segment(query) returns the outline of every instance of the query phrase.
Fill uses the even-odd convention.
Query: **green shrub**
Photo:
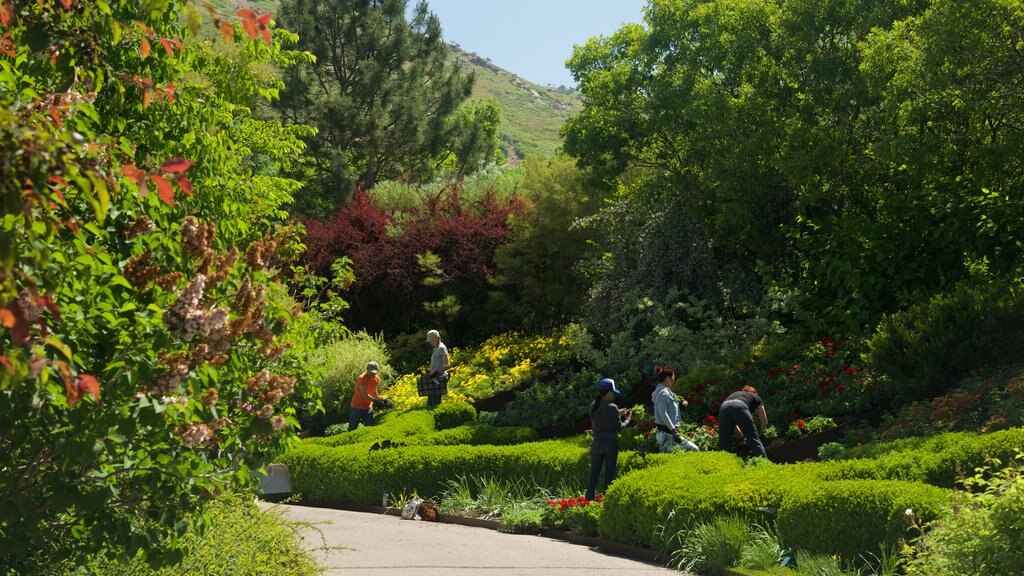
[[[231,574],[297,576],[318,576],[322,571],[312,554],[304,549],[296,531],[296,524],[281,517],[275,509],[263,510],[254,505],[252,495],[228,495],[220,498],[206,509],[206,513],[210,523],[205,531],[190,530],[183,538],[186,549],[185,556],[177,565],[159,570],[150,569],[141,555],[130,561],[117,562],[95,559],[81,561],[90,573],[108,576],[174,576],[182,574],[224,575]],[[76,573],[69,568],[64,574]]]
[[[829,471],[828,476],[835,478],[837,470],[846,477],[863,477],[914,480],[952,489],[962,477],[972,473],[976,468],[984,466],[992,458],[1008,461],[1024,448],[1024,427],[985,434],[963,432],[942,434],[929,438],[911,438],[848,449],[838,456],[841,460],[830,462],[834,467],[824,469]],[[851,462],[845,466],[839,463],[857,458],[864,459],[860,462]]]
[[[601,536],[615,541],[662,550],[666,549],[665,534],[672,535],[679,529],[690,526],[694,521],[722,513],[751,510],[762,503],[750,504],[746,498],[741,501],[732,501],[723,489],[726,479],[743,471],[742,460],[734,455],[721,452],[696,452],[683,454],[647,456],[649,467],[630,473],[620,471],[618,477],[605,494],[604,511],[599,528]],[[722,484],[712,485],[718,479]],[[673,521],[666,525],[667,518]]]
[[[368,446],[375,442],[386,440],[403,443],[416,442],[418,438],[423,438],[433,433],[435,424],[432,413],[425,410],[414,410],[402,413],[389,412],[381,416],[372,427],[361,427],[353,431],[326,437],[307,438],[304,442],[329,446],[337,446],[364,443]]]
[[[966,483],[970,491],[954,493],[954,504],[937,520],[927,526],[927,530],[910,551],[906,572],[910,576],[941,574],[945,576],[963,576],[979,574],[998,574],[1015,575],[1024,574],[1024,551],[1020,548],[1024,538],[1024,479],[1016,463],[988,478],[989,470],[985,469]]]
[[[531,428],[523,427],[499,427],[474,423],[441,431],[418,440],[418,443],[434,445],[515,445],[539,441],[538,433]]]
[[[760,526],[754,526],[751,530],[751,535],[742,551],[739,566],[752,569],[763,570],[768,570],[779,566],[788,553],[782,544],[777,532]]]
[[[517,502],[502,514],[499,522],[503,526],[525,532],[528,531],[539,532],[544,526],[543,517],[544,505],[534,501]]]
[[[312,363],[319,365],[323,378],[317,383],[322,393],[322,401],[328,420],[332,418],[341,418],[347,422],[347,416],[357,377],[364,372],[369,361],[377,361],[380,367],[379,376],[383,382],[394,377],[394,373],[389,364],[389,353],[381,337],[372,336],[364,332],[359,332],[317,350]]]
[[[778,530],[783,542],[788,546],[816,553],[833,554],[852,559],[879,549],[880,542],[890,547],[909,536],[910,521],[905,512],[911,509],[917,517],[931,519],[937,516],[940,506],[948,502],[948,491],[931,486],[908,482],[881,480],[849,480],[805,485],[801,490],[789,490],[778,513]]]
[[[440,404],[433,409],[433,415],[435,423],[435,430],[439,431],[457,427],[475,419],[476,415],[476,409],[471,405],[464,402],[452,402]]]
[[[750,527],[745,519],[737,516],[726,515],[709,522],[701,522],[689,531],[679,532],[680,546],[673,556],[673,566],[682,571],[694,571],[700,574],[716,574],[728,568],[739,564],[743,549],[750,536]]]
[[[332,424],[326,427],[324,431],[324,436],[333,436],[344,433],[348,431],[348,423],[335,423],[337,424]]]
[[[555,490],[568,478],[586,479],[589,469],[589,451],[570,442],[550,441],[508,446],[413,446],[369,452],[365,443],[332,446],[306,440],[282,455],[279,460],[288,466],[292,477],[294,490],[313,500],[370,504],[378,503],[384,490],[393,494],[414,492],[422,496],[434,496],[442,493],[448,481],[459,476],[491,478],[497,481],[521,480],[542,488]],[[624,473],[644,463],[631,452],[621,452],[619,462],[620,470]]]
[[[936,295],[926,302],[884,317],[869,345],[872,362],[887,373],[892,381],[888,391],[898,401],[929,399],[942,393],[956,385],[972,371],[992,365],[1013,363],[1024,359],[1024,292],[1019,286],[996,283],[988,286],[960,285],[950,292]]]

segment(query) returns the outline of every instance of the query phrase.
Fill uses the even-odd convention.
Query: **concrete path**
[[[329,576],[381,576],[395,574],[414,576],[596,576],[626,574],[680,576],[679,572],[667,568],[605,554],[590,548],[539,536],[504,534],[495,530],[450,524],[403,520],[394,516],[298,506],[278,505],[285,517],[305,524],[302,534],[307,546],[314,550]],[[265,509],[273,505],[261,504]]]

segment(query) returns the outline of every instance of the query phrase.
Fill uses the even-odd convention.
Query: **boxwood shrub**
[[[417,443],[425,445],[513,445],[539,441],[538,433],[531,428],[523,427],[498,427],[490,425],[474,423],[445,430],[417,439]]]
[[[928,438],[910,438],[847,450],[840,458],[845,459],[820,464],[828,471],[824,476],[830,478],[880,478],[921,481],[937,486],[953,488],[961,477],[973,475],[975,469],[986,465],[989,459],[996,458],[1006,462],[1024,449],[1024,427],[985,434],[966,432],[947,433]]]
[[[909,537],[910,519],[905,512],[909,509],[919,519],[926,521],[936,518],[940,507],[949,503],[949,490],[912,482],[881,480],[849,480],[805,485],[800,490],[790,490],[784,499],[778,515],[777,527],[782,541],[786,547],[854,559],[867,554],[878,554],[880,543],[890,547]]]
[[[409,412],[384,414],[377,422],[375,426],[361,427],[356,430],[327,437],[310,438],[303,441],[307,443],[318,444],[326,446],[337,446],[357,444],[370,444],[387,439],[393,442],[408,443],[410,439],[420,438],[433,433],[435,428],[435,422],[432,412],[425,410],[413,410]]]
[[[305,441],[281,456],[280,461],[287,465],[291,474],[294,490],[313,500],[343,503],[377,504],[384,491],[434,497],[441,493],[447,481],[460,477],[486,477],[506,481],[525,480],[550,490],[557,490],[569,479],[580,485],[584,484],[589,468],[589,454],[586,449],[561,441],[536,442],[509,446],[482,445],[478,446],[413,446],[369,452],[366,444],[331,446]],[[631,452],[622,452],[619,457],[619,468],[623,473],[642,465],[645,461]]]
[[[452,402],[438,405],[432,410],[435,426],[435,430],[439,431],[453,428],[474,420],[477,414],[475,408],[471,405],[465,402]]]

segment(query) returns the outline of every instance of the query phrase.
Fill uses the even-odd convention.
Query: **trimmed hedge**
[[[318,444],[326,446],[338,446],[363,443],[368,445],[383,440],[390,440],[394,442],[406,443],[433,433],[435,428],[435,421],[431,412],[424,410],[414,410],[402,413],[388,413],[383,415],[375,426],[361,427],[356,430],[332,436],[306,439],[304,443]]]
[[[537,442],[539,437],[536,431],[531,428],[523,427],[499,427],[482,424],[471,424],[449,429],[419,439],[418,443],[422,445],[512,445]]]
[[[280,461],[288,466],[295,491],[313,500],[367,504],[378,504],[384,491],[432,497],[439,495],[449,480],[460,477],[484,477],[507,481],[524,479],[549,490],[557,490],[570,478],[582,486],[589,470],[589,451],[560,441],[547,441],[507,446],[413,446],[369,452],[365,444],[345,445],[333,447],[305,441],[283,455]],[[643,464],[643,460],[631,452],[622,452],[619,458],[619,470],[624,473]]]
[[[658,535],[659,528],[671,514],[676,524],[667,528],[670,533],[700,518],[709,517],[717,513],[745,513],[740,504],[728,501],[721,491],[708,489],[714,481],[708,479],[742,473],[743,461],[737,456],[722,452],[696,452],[684,454],[648,456],[648,468],[625,474],[621,472],[605,495],[603,511],[598,534],[608,539],[634,545],[644,546],[657,550],[663,549],[664,539]]]
[[[860,554],[877,553],[880,543],[892,544],[905,533],[906,525],[897,523],[906,509],[911,507],[921,519],[932,519],[940,504],[948,503],[948,490],[920,483],[885,480],[847,480],[831,481],[825,478],[834,469],[816,464],[744,466],[736,456],[717,452],[678,454],[661,460],[659,464],[621,477],[607,493],[599,533],[609,539],[664,551],[669,545],[665,540],[678,531],[723,515],[737,515],[751,522],[762,521],[776,511],[783,543],[787,546],[855,558]]]
[[[985,434],[965,432],[947,433],[928,438],[911,438],[851,449],[843,453],[838,460],[816,464],[823,479],[842,479],[865,478],[911,480],[949,488],[954,487],[961,477],[974,475],[974,470],[985,465],[989,459],[996,458],[1005,462],[1024,450],[1024,427]]]
[[[1024,429],[985,434],[951,433],[924,440],[906,440],[848,451],[859,458],[793,465],[746,465],[734,455],[717,451],[641,457],[627,450],[620,453],[618,478],[605,495],[599,535],[615,541],[666,551],[666,538],[698,522],[729,514],[759,522],[776,513],[782,539],[786,547],[854,558],[861,554],[877,553],[881,544],[891,545],[906,535],[905,509],[913,509],[918,519],[928,521],[948,499],[948,488],[955,484],[959,470],[970,472],[990,457],[1011,457],[1024,447]],[[473,423],[434,432],[434,413],[418,410],[382,418],[381,425],[330,438],[305,440],[280,459],[289,466],[296,491],[314,500],[376,504],[384,491],[432,497],[439,495],[450,480],[460,477],[486,477],[504,481],[527,481],[550,490],[562,489],[568,481],[582,486],[589,469],[589,442],[583,436],[535,443],[536,433],[528,428],[501,428]],[[405,447],[369,452],[370,443],[384,439],[403,442]]]
[[[926,522],[938,517],[939,508],[949,503],[950,494],[947,490],[918,483],[880,480],[851,480],[849,481],[825,482],[796,490],[788,490],[778,514],[777,526],[781,540],[788,547],[850,559],[878,552],[880,543],[890,549],[908,538],[911,520],[905,513],[910,509],[917,518]]]
[[[440,431],[450,429],[472,421],[477,417],[476,409],[471,405],[464,402],[452,402],[450,403],[443,403],[435,407],[432,411],[435,424],[435,430]]]

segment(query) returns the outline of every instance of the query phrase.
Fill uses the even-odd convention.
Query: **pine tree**
[[[450,121],[452,116],[469,96],[473,85],[472,74],[463,74],[459,64],[451,60],[448,47],[442,38],[440,21],[421,0],[407,18],[407,0],[283,0],[280,13],[281,25],[300,34],[299,48],[313,53],[317,61],[303,69],[289,72],[281,102],[282,113],[288,120],[315,125],[320,132],[308,142],[310,181],[300,199],[300,211],[324,215],[349,197],[354,187],[370,188],[378,179],[397,178],[420,180],[432,175],[436,163],[447,156],[453,143],[461,141],[466,123]]]

